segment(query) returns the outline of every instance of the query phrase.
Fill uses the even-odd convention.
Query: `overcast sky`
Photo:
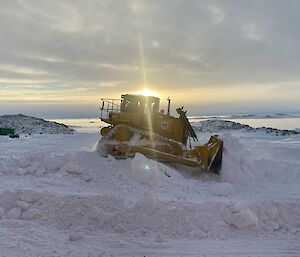
[[[231,1],[163,0],[135,1],[113,0],[0,0],[0,113],[26,113],[48,117],[79,116],[96,116],[100,97],[116,97],[123,93],[139,91],[144,87],[141,59],[143,55],[147,86],[151,89],[159,92],[164,102],[166,97],[171,96],[174,105],[184,105],[190,109],[190,114],[269,112],[300,112],[300,1],[280,0]]]

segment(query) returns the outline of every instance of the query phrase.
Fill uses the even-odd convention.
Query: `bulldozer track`
[[[118,128],[125,128],[127,129],[134,134],[137,134],[146,137],[151,138],[158,141],[168,143],[172,145],[176,145],[184,149],[187,147],[185,145],[181,143],[171,139],[169,139],[158,134],[157,133],[149,132],[131,127],[131,126],[120,124],[121,125],[114,126],[112,129],[104,138],[105,139],[109,141],[109,140],[113,140],[113,136],[114,136]]]

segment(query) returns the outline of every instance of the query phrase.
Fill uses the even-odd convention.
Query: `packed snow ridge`
[[[237,131],[246,132],[264,133],[276,136],[283,136],[299,134],[300,132],[297,130],[283,130],[274,128],[264,127],[255,128],[248,125],[226,120],[212,119],[214,120],[207,120],[196,122],[192,124],[196,131],[203,132],[215,133],[216,132]]]
[[[6,115],[0,116],[0,127],[10,128],[14,128],[16,133],[21,134],[70,134],[74,131],[67,126],[66,125],[50,121],[47,121],[43,119],[24,115],[22,114],[18,114],[16,115]]]

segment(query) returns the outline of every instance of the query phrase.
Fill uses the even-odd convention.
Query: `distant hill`
[[[27,116],[22,114],[19,114],[15,115],[6,115],[0,116],[0,127],[14,128],[16,133],[21,134],[70,134],[74,132],[72,129],[67,126],[63,124],[45,120],[44,119]]]
[[[296,134],[300,134],[300,131],[296,130],[283,130],[274,128],[264,127],[255,128],[248,125],[243,124],[236,122],[226,120],[222,120],[215,119],[211,120],[205,120],[193,123],[192,124],[192,125],[196,131],[205,132],[216,133],[220,132],[233,131],[239,131],[255,133],[263,133],[278,136],[283,136]]]

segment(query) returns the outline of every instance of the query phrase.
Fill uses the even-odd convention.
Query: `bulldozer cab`
[[[102,98],[101,117],[100,115],[101,120],[113,126],[116,126],[122,124],[146,131],[150,131],[172,140],[174,140],[186,145],[188,136],[190,136],[197,141],[197,137],[187,119],[185,113],[181,107],[180,112],[177,111],[180,117],[175,117],[170,115],[168,110],[167,114],[159,112],[160,104],[160,99],[153,96],[148,96],[127,94],[123,94],[120,99],[112,99]]]
[[[121,95],[121,106],[120,111],[122,112],[135,113],[142,113],[147,114],[158,113],[159,111],[159,98],[150,96],[135,95],[131,95],[127,94],[125,95]]]

